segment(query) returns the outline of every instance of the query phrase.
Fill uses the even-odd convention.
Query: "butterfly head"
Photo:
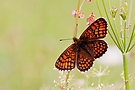
[[[73,37],[73,39],[74,43],[78,41],[79,40],[75,37]]]
[[[73,39],[75,45],[77,45],[81,46],[82,45],[82,41],[81,40],[76,38],[75,36]]]

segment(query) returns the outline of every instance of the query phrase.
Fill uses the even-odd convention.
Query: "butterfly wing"
[[[93,53],[92,52],[88,52],[87,49],[81,48],[82,47],[78,48],[77,59],[77,67],[79,71],[83,72],[87,71],[92,67],[94,59],[93,57]]]
[[[108,47],[106,42],[103,40],[94,40],[92,41],[86,42],[82,42],[82,46],[83,44],[82,48],[80,47],[78,48],[77,59],[77,68],[80,70],[78,71],[84,72],[89,70],[92,66],[93,65],[93,61],[97,58],[101,57],[107,50]]]
[[[103,40],[93,40],[95,41],[90,41],[87,43],[88,49],[88,50],[92,50],[94,54],[94,57],[95,59],[100,57],[106,52],[108,47],[106,42]]]
[[[75,68],[76,54],[76,46],[73,44],[71,45],[60,55],[55,64],[55,67],[59,70],[63,71],[67,70],[71,70]]]
[[[104,18],[100,18],[98,19],[91,24],[82,34],[80,37],[80,39],[84,39],[82,40],[89,39],[95,39],[104,38],[106,36],[107,32],[107,23],[105,19]]]

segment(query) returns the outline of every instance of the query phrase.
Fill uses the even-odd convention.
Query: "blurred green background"
[[[0,90],[38,90],[44,86],[47,87],[55,87],[53,83],[54,80],[58,80],[59,75],[58,71],[53,70],[55,62],[60,54],[73,42],[71,41],[67,41],[59,42],[59,39],[66,38],[72,38],[73,34],[75,19],[72,14],[72,10],[77,8],[77,0],[58,0],[54,1],[48,0],[0,0]],[[84,19],[79,19],[77,37],[79,37],[86,27],[86,20],[89,14],[93,12],[96,15],[95,18],[96,19],[100,17],[96,4],[95,0],[93,0],[91,3],[85,2],[82,8],[81,12],[84,12],[85,16]],[[109,84],[121,83],[121,86],[123,82],[120,76],[120,74],[123,70],[122,64],[108,68],[111,70],[108,76],[102,78],[102,83]],[[131,52],[129,59],[129,73],[135,78],[135,55],[134,57],[135,51],[135,47]],[[85,78],[84,75],[79,72],[75,69],[71,74],[74,74],[75,79]],[[132,8],[131,22],[135,23],[135,5],[133,5]],[[119,0],[110,0],[112,6],[119,8]],[[114,45],[108,34],[105,39],[109,46]],[[100,64],[96,60],[94,68],[99,68],[100,65],[106,67]],[[120,27],[119,22],[119,11],[116,18],[117,20],[117,26]],[[102,13],[106,19],[104,12],[101,2],[99,2],[102,12]],[[135,80],[131,84],[132,90],[135,89]],[[92,77],[89,82],[95,82]],[[126,0],[129,4],[130,0]],[[107,1],[105,5],[108,5]],[[132,30],[132,27],[129,29]],[[133,0],[133,4],[135,3]],[[109,8],[108,9],[109,12]]]

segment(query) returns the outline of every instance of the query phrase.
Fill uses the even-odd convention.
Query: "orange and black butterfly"
[[[100,18],[98,19],[91,24],[82,34],[79,39],[78,39],[74,37],[73,39],[74,43],[71,45],[60,55],[55,64],[55,66],[58,70],[65,71],[65,70],[70,71],[74,69],[75,67],[76,65],[77,67],[77,69],[82,72],[88,71],[92,66],[93,65],[93,61],[95,61],[95,59],[100,57],[106,52],[108,47],[106,42],[103,40],[98,40],[105,37],[106,37],[107,31],[107,23],[105,19],[104,18]]]

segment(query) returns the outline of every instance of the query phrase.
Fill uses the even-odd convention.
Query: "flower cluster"
[[[76,16],[78,16],[78,18],[84,18],[84,16],[85,16],[83,12],[80,12],[80,11],[82,7],[82,5],[83,5],[85,0],[83,0],[83,1],[78,12],[78,10],[72,10],[72,16],[73,14],[76,19]],[[87,18],[87,22],[86,26],[88,26],[95,21],[94,19],[95,15],[92,13],[93,14],[89,14],[89,18]],[[87,2],[91,2],[93,0],[86,0]],[[77,15],[77,14],[78,14],[79,15]]]
[[[113,7],[110,12],[111,15],[114,19],[118,10],[117,8]]]
[[[59,74],[60,72],[59,81],[61,82],[56,82],[58,81],[54,80],[54,85],[60,89],[63,90],[67,89],[65,90],[71,90],[73,88],[70,88],[74,85],[69,83],[74,79],[72,79],[74,75],[71,76],[71,74],[70,76],[68,72],[69,71],[60,71]],[[67,80],[67,73],[69,75],[68,78]]]
[[[128,9],[125,10],[124,7],[121,6],[120,9],[120,14],[119,14],[122,18],[124,20],[128,19],[127,18]],[[125,5],[124,3],[126,9],[128,6],[127,2],[125,0]]]
[[[91,75],[91,77],[99,77],[109,75],[107,74],[111,71],[109,70],[108,69],[108,65],[106,68],[102,69],[101,65],[98,71],[96,68],[91,69],[89,73],[85,73],[85,75],[88,79]]]
[[[92,13],[90,14],[89,15],[89,16],[86,21],[87,21],[86,27],[87,26],[88,26],[94,22],[95,20],[94,19],[95,15]],[[76,14],[79,13],[79,18],[84,18],[84,13],[81,13],[76,10],[73,10],[72,12],[72,16],[73,14],[76,19]]]
[[[76,14],[79,13],[79,18],[84,18],[84,13],[78,12],[78,10],[72,10],[72,16],[73,14],[76,19]]]
[[[89,14],[89,19],[88,17],[86,21],[87,21],[86,27],[87,26],[88,26],[94,22],[95,21],[94,18],[96,16],[92,13],[93,14]]]

